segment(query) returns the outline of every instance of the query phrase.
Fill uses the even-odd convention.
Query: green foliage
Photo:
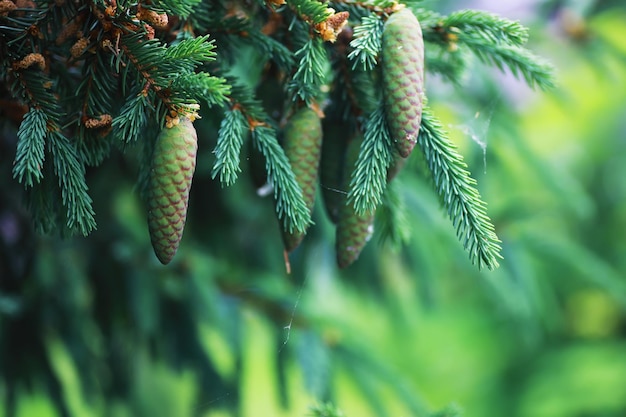
[[[381,50],[382,42],[382,35],[384,23],[380,16],[373,14],[364,17],[359,25],[354,28],[354,37],[350,44],[353,49],[348,55],[348,58],[354,61],[353,67],[360,65],[364,70],[369,71],[373,69],[376,65],[377,58]]]
[[[296,13],[301,19],[314,25],[326,21],[328,17],[332,15],[332,11],[328,9],[326,4],[316,0],[290,0],[286,2]]]
[[[441,124],[435,119],[428,109],[424,109],[421,128],[418,141],[423,150],[437,190],[459,237],[473,262],[477,263],[479,268],[485,267],[492,269],[497,268],[500,249],[500,241],[495,234],[493,225],[487,216],[485,206],[475,186],[475,181],[471,178],[466,165],[451,143],[443,132]]]
[[[27,187],[39,182],[43,177],[42,169],[45,156],[44,151],[47,132],[47,116],[43,111],[33,108],[26,114],[18,132],[18,142],[16,156],[12,175]]]
[[[261,79],[273,79],[286,93],[286,101],[304,103],[322,114],[330,96],[340,99],[331,110],[340,112],[342,119],[366,134],[351,183],[347,204],[353,204],[358,213],[376,212],[389,181],[401,167],[390,146],[388,117],[380,105],[382,96],[381,75],[390,71],[380,67],[386,19],[401,14],[414,20],[407,8],[393,1],[325,3],[314,0],[291,0],[283,7],[259,2],[246,11],[233,4],[208,1],[188,0],[180,2],[162,1],[148,5],[121,2],[114,5],[101,1],[87,7],[63,4],[49,10],[36,7],[20,14],[7,12],[0,45],[5,57],[3,74],[12,76],[11,93],[28,107],[28,116],[22,123],[14,176],[28,187],[41,181],[46,171],[40,167],[50,162],[57,172],[71,172],[71,179],[60,178],[61,200],[67,213],[67,222],[60,216],[32,213],[35,218],[58,219],[44,228],[53,231],[55,224],[86,234],[95,227],[84,175],[85,166],[101,166],[115,146],[126,151],[139,142],[143,160],[148,160],[152,147],[145,132],[157,130],[179,115],[194,117],[205,112],[204,107],[229,105],[230,109],[208,117],[219,126],[212,173],[224,185],[234,185],[240,171],[240,155],[248,130],[264,155],[267,173],[274,188],[277,214],[288,228],[302,231],[312,221],[304,209],[303,198],[277,140],[276,128],[282,124],[280,113],[291,106],[286,102],[269,112],[254,93]],[[486,62],[522,75],[529,85],[545,88],[552,84],[550,68],[524,48],[529,31],[520,24],[485,12],[466,10],[443,16],[432,10],[414,9],[415,15],[420,18],[425,40],[440,49],[429,53],[426,67],[458,85],[469,64],[461,49],[465,47]],[[499,247],[479,196],[471,187],[465,174],[458,180],[466,186],[450,191],[440,184],[435,184],[465,247],[478,266],[496,267]],[[42,151],[44,119],[47,130],[69,139],[63,152]],[[447,144],[443,129],[428,130],[430,143]],[[260,61],[250,68],[242,54],[254,52]],[[442,167],[442,171],[456,176],[466,172]],[[33,205],[31,209],[45,211],[54,204]],[[39,51],[55,51],[48,61]],[[42,37],[33,33],[32,27],[41,27]],[[429,148],[422,150],[429,159],[433,154]],[[431,168],[445,162],[430,160]],[[455,153],[455,163],[462,164],[461,157]],[[72,86],[81,74],[78,89]],[[453,201],[464,201],[463,209]],[[351,30],[341,33],[346,23]]]
[[[391,140],[385,120],[384,109],[382,104],[371,114],[366,123],[364,137],[354,171],[352,172],[348,197],[349,204],[354,204],[357,213],[361,214],[374,212],[380,203],[387,184],[387,173],[392,157],[392,152]]]
[[[214,178],[219,175],[221,184],[229,186],[235,183],[238,174],[241,170],[239,166],[241,148],[244,141],[244,132],[246,128],[246,121],[242,113],[238,110],[231,110],[227,112],[222,121],[218,136],[216,150],[215,148],[216,161],[213,167],[212,176]]]
[[[318,38],[312,38],[305,43],[300,49],[295,52],[295,56],[298,61],[298,67],[289,86],[289,92],[294,95],[294,100],[298,99],[304,101],[309,104],[320,95],[320,89],[325,79],[326,70],[325,65],[327,61],[325,48],[322,41]]]
[[[397,167],[381,102],[379,54],[375,41],[386,18],[399,6],[393,2],[319,2],[314,7],[350,11],[350,22],[334,43],[321,41],[316,24],[293,3],[203,1],[192,5],[187,19],[171,15],[169,26],[148,39],[148,23],[131,18],[137,4],[119,1],[112,17],[95,16],[112,3],[52,3],[0,17],[0,91],[0,183],[0,416],[46,415],[111,416],[234,415],[459,416],[456,406],[433,412],[452,400],[462,405],[466,416],[519,416],[622,415],[626,405],[618,388],[624,386],[623,334],[624,322],[624,217],[622,96],[614,87],[623,83],[623,13],[596,17],[588,43],[568,40],[552,31],[543,49],[562,65],[568,100],[542,93],[523,100],[510,92],[508,83],[475,65],[471,55],[485,54],[485,62],[514,68],[534,86],[547,85],[541,73],[547,69],[526,50],[527,31],[517,23],[475,10],[444,14],[414,9],[426,37],[426,64],[429,100],[416,149],[390,183],[387,171]],[[304,103],[323,114],[324,140],[331,138],[340,163],[345,165],[344,146],[356,136],[365,136],[356,171],[333,177],[332,195],[376,213],[375,234],[391,245],[367,245],[356,263],[338,273],[332,246],[336,230],[318,205],[310,215],[284,154],[282,131],[289,113]],[[176,114],[197,112],[199,151],[184,240],[169,267],[163,268],[153,257],[135,177],[146,177],[157,131]],[[283,226],[297,230],[311,224],[303,244],[289,256],[292,273],[287,277],[275,210]],[[78,34],[56,44],[58,31],[76,19],[89,44],[76,58],[69,52]],[[271,186],[251,185],[245,155],[258,150]],[[29,225],[34,220],[39,230],[84,233],[96,217],[99,225],[87,238],[64,240],[36,233]],[[14,67],[32,51],[45,51],[45,70],[36,62],[25,69]],[[479,268],[501,267],[488,273],[471,267],[459,239]],[[105,122],[103,115],[111,116],[111,124],[89,129],[87,123]],[[175,10],[165,2],[149,6],[156,11]],[[137,33],[115,32],[132,22]],[[42,38],[25,29],[34,24],[42,30]],[[550,29],[558,32],[559,19],[552,17]],[[409,6],[438,7],[416,1]],[[313,53],[297,52],[315,44]]]
[[[274,196],[276,200],[276,209],[279,219],[283,220],[283,228],[290,233],[295,232],[304,232],[311,221],[310,217],[310,213],[302,197],[302,191],[298,185],[288,160],[283,150],[277,142],[275,130],[269,127],[261,126],[256,128],[252,132],[252,136],[256,146],[261,152],[265,158],[266,162],[266,168],[268,175],[268,181],[274,188]]]
[[[490,65],[494,65],[502,71],[507,66],[516,76],[521,75],[530,86],[545,89],[554,88],[553,71],[552,66],[528,51],[524,46],[528,39],[528,29],[524,27],[518,22],[511,21],[489,13],[471,10],[465,10],[453,13],[446,17],[434,15],[428,15],[435,23],[424,32],[425,39],[448,49],[448,54],[458,55],[463,51],[459,51],[460,47],[465,46],[470,50],[482,61]]]

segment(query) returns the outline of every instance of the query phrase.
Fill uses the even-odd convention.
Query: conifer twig
[[[491,270],[499,266],[497,258],[501,258],[500,251],[500,241],[494,231],[494,227],[486,213],[486,205],[475,186],[476,182],[467,171],[467,166],[453,144],[449,140],[440,123],[433,115],[429,109],[425,107],[422,114],[422,120],[418,142],[425,156],[437,190],[455,228],[457,236],[469,254],[471,262],[478,264],[479,269],[486,267]]]
[[[365,124],[365,133],[354,171],[351,176],[350,189],[348,196],[348,203],[354,205],[357,214],[361,215],[373,212],[380,203],[387,184],[387,171],[392,158],[392,145],[384,114],[384,107],[381,103],[377,109],[372,113]]]
[[[234,109],[226,112],[220,126],[216,147],[214,151],[216,159],[212,172],[212,179],[218,176],[222,185],[230,186],[235,182],[240,171],[240,154],[244,139],[244,133],[247,132],[247,125],[246,120],[241,111]]]
[[[274,129],[262,125],[253,127],[252,135],[256,145],[266,159],[266,170],[268,174],[268,181],[274,188],[274,195],[276,202],[276,211],[279,218],[283,221],[284,229],[290,233],[297,232],[304,232],[311,222],[310,213],[303,198],[301,190],[290,167],[289,162],[283,150],[278,143]]]
[[[348,55],[348,59],[353,60],[353,68],[360,64],[363,69],[368,71],[373,69],[376,65],[378,56],[382,46],[382,35],[384,23],[380,17],[376,14],[372,14],[363,18],[361,24],[355,27],[352,41],[350,43],[352,50]]]

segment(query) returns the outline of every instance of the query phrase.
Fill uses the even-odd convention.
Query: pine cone
[[[382,64],[383,88],[386,116],[390,129],[391,135],[397,149],[402,157],[407,158],[417,142],[421,119],[424,88],[424,46],[420,24],[414,15],[407,7],[389,16],[385,24],[382,39]]]
[[[373,230],[374,212],[358,215],[355,210],[353,205],[345,200],[341,207],[336,233],[336,252],[338,267],[344,268],[352,264],[359,256],[362,250],[373,234]],[[350,180],[350,172],[355,167],[363,137],[359,135],[349,143],[346,158],[346,165],[347,173],[344,177],[344,186],[347,190]]]
[[[320,118],[316,112],[307,107],[303,107],[293,115],[284,129],[284,150],[295,176],[296,180],[302,190],[304,201],[311,212],[314,206],[322,139],[322,131]],[[300,243],[304,237],[304,233],[295,231],[291,232],[283,230],[283,239],[287,252],[293,251]]]
[[[148,223],[151,240],[156,256],[164,265],[169,263],[177,251],[183,232],[187,213],[189,193],[196,162],[197,142],[197,135],[192,123],[188,118],[181,118],[179,122],[170,128],[166,127],[160,132],[155,145],[151,168],[148,193]]]

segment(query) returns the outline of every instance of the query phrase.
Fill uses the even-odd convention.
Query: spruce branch
[[[467,166],[453,144],[449,140],[440,123],[434,116],[429,109],[425,107],[422,114],[422,120],[418,143],[424,154],[433,177],[436,189],[440,196],[456,231],[457,236],[469,254],[470,260],[478,265],[479,269],[486,267],[491,270],[499,266],[497,258],[501,258],[500,251],[500,241],[494,231],[494,227],[486,213],[486,205],[475,186],[476,182],[467,171]]]
[[[316,0],[287,0],[287,3],[300,19],[312,25],[320,24],[328,19],[333,13],[331,8],[330,10],[326,4]]]
[[[481,38],[490,43],[495,44],[501,44],[521,46],[527,42],[529,33],[528,29],[519,22],[506,19],[488,12],[476,10],[461,10],[450,14],[443,22],[443,27],[447,28],[454,29],[453,33],[457,31]]]
[[[186,107],[193,107],[193,104],[202,101],[210,105],[221,105],[227,102],[231,87],[227,83],[225,79],[213,76],[205,72],[181,74],[173,79],[171,83],[171,90],[184,92],[184,96],[178,97],[174,96],[172,99],[172,104],[177,104]]]
[[[142,92],[138,92],[126,101],[122,107],[118,116],[114,118],[112,124],[114,137],[126,144],[133,143],[143,134],[148,121],[147,114],[148,110],[151,106],[146,96]]]
[[[515,76],[522,76],[531,88],[538,87],[544,90],[554,87],[553,67],[532,53],[523,46],[528,40],[528,29],[518,22],[509,20],[490,13],[472,10],[465,10],[453,13],[447,17],[438,17],[434,14],[428,21],[429,26],[424,31],[424,39],[446,48],[450,56],[460,53],[459,45],[464,45],[470,50],[483,62],[489,65],[494,65],[502,71],[507,66]],[[445,69],[444,74],[453,74],[454,67],[439,65],[439,69]],[[446,64],[446,61],[440,61],[439,64]],[[452,57],[448,62],[453,65]]]
[[[498,69],[503,70],[506,65],[516,77],[521,74],[530,87],[537,87],[546,90],[554,87],[554,68],[549,64],[526,49],[521,47],[516,46],[495,44],[489,42],[482,38],[476,37],[470,35],[460,34],[459,41],[465,43],[474,53],[480,60],[487,64],[494,64]]]
[[[384,107],[382,102],[377,109],[370,115],[365,123],[365,129],[364,137],[350,182],[350,190],[348,194],[348,203],[353,204],[357,214],[362,215],[373,212],[380,203],[387,184],[387,171],[392,159],[392,144],[385,117]]]
[[[41,181],[25,191],[25,202],[31,214],[34,227],[39,233],[49,233],[59,228],[61,221],[57,220],[60,218],[58,211],[62,204],[58,195],[58,187],[54,180],[54,173],[49,163],[43,166],[45,172]]]
[[[269,123],[269,117],[266,113],[260,100],[256,99],[252,90],[238,82],[235,78],[230,77],[226,77],[227,82],[231,87],[230,97],[235,106],[243,113],[251,124],[265,123]]]
[[[112,113],[115,102],[114,98],[117,90],[117,81],[107,62],[98,55],[87,60],[83,68],[83,74],[82,81],[76,90],[75,95],[83,97],[84,104],[82,109],[83,117],[97,116]]]
[[[178,16],[183,19],[186,19],[191,14],[193,10],[197,5],[201,3],[201,0],[153,0],[152,3],[156,8],[163,10],[170,14]]]
[[[246,132],[248,132],[246,119],[240,110],[234,109],[226,112],[221,122],[217,140],[217,144],[214,152],[216,156],[216,160],[212,172],[212,178],[215,179],[218,175],[223,186],[229,186],[234,184],[240,171],[240,154]]]
[[[249,39],[260,46],[266,54],[270,55],[272,60],[276,63],[281,70],[287,72],[291,70],[295,64],[294,54],[283,44],[271,37],[264,34],[259,31],[251,31],[249,34]]]
[[[445,80],[455,85],[460,86],[461,84],[467,69],[467,58],[468,52],[463,50],[449,51],[441,49],[437,50],[427,48],[425,51],[425,59],[427,63],[425,70],[432,74],[436,74],[440,76]]]
[[[273,185],[276,204],[276,211],[279,219],[283,221],[283,228],[290,233],[299,232],[303,233],[311,222],[310,214],[302,195],[302,191],[296,180],[285,153],[278,143],[275,130],[266,126],[257,126],[252,131],[253,141],[266,159],[266,170],[268,174],[268,182]]]
[[[349,72],[343,81],[347,84],[351,98],[353,107],[364,114],[369,114],[374,112],[380,105],[382,98],[382,94],[377,77],[380,74],[375,71],[367,71],[359,67],[347,71]]]
[[[109,156],[111,148],[110,123],[110,117],[106,119],[106,127],[94,129],[89,129],[83,125],[79,126],[77,139],[74,143],[80,161],[83,161],[86,166],[98,166]]]
[[[166,49],[162,59],[174,65],[190,65],[186,70],[191,70],[201,63],[209,62],[215,59],[216,55],[214,41],[209,39],[209,35],[195,37],[184,39],[179,42],[174,44]]]
[[[31,108],[24,118],[20,126],[17,134],[18,138],[17,150],[13,170],[13,176],[21,183],[27,187],[31,187],[35,184],[40,182],[43,177],[43,165],[45,157],[45,140],[47,133],[47,125],[48,119],[46,113],[39,109],[35,108]]]
[[[61,120],[64,113],[60,107],[57,99],[51,89],[53,83],[51,79],[44,73],[40,69],[28,68],[15,73],[17,79],[13,84],[12,93],[14,97],[20,97],[30,107],[41,109],[50,120]]]
[[[309,104],[319,95],[321,87],[324,83],[328,66],[328,57],[322,40],[318,38],[311,38],[294,54],[298,60],[298,68],[287,88],[295,100],[299,99]]]
[[[359,65],[366,71],[372,70],[377,65],[377,58],[380,52],[382,45],[382,35],[384,23],[380,17],[376,14],[372,14],[363,18],[361,24],[354,28],[354,36],[349,45],[354,49],[348,54],[348,58],[353,61],[353,68]]]
[[[400,182],[397,179],[388,183],[381,203],[376,212],[376,217],[377,225],[376,229],[379,233],[379,238],[382,243],[388,241],[396,248],[401,246],[407,244],[410,238],[410,221],[408,216],[406,204],[400,192],[399,186]]]
[[[65,206],[67,213],[67,227],[72,232],[76,230],[85,236],[89,234],[96,226],[91,198],[88,194],[88,188],[86,182],[84,165],[79,161],[77,153],[75,149],[67,138],[61,134],[58,129],[53,129],[48,136],[48,147],[52,157],[55,172],[61,189],[63,205]]]

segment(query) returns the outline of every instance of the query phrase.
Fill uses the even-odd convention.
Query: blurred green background
[[[99,228],[89,237],[64,240],[36,235],[21,205],[20,187],[10,176],[16,138],[5,130],[0,138],[0,417],[93,416],[138,417],[306,416],[310,406],[331,401],[349,417],[457,415],[484,417],[509,416],[529,417],[626,416],[626,6],[620,1],[493,2],[430,1],[427,6],[444,11],[473,7],[495,11],[531,26],[530,47],[557,67],[558,88],[548,93],[534,92],[511,76],[475,64],[461,89],[451,88],[435,78],[428,78],[429,101],[460,149],[478,183],[504,247],[502,266],[494,272],[480,272],[470,264],[430,185],[410,166],[395,183],[405,200],[412,236],[408,246],[396,249],[372,239],[356,264],[342,272],[335,267],[333,229],[318,204],[309,236],[291,258],[292,274],[286,275],[280,236],[270,199],[258,197],[248,178],[247,163],[237,185],[224,189],[210,178],[216,129],[206,117],[200,126],[200,148],[187,227],[179,252],[170,267],[161,267],[151,251],[145,217],[135,187],[137,158],[118,153],[88,176]]]

